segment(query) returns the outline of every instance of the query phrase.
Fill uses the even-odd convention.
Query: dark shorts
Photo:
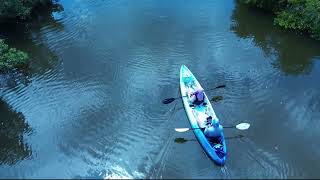
[[[203,101],[195,101],[192,103],[196,105],[200,105],[205,102]]]

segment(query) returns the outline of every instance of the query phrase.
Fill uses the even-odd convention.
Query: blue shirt
[[[219,126],[217,127],[215,127],[211,125],[207,126],[204,131],[205,136],[209,137],[216,138],[222,135],[223,129],[223,128],[219,123]]]

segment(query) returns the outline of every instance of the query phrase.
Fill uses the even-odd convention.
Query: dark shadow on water
[[[292,75],[307,74],[312,71],[313,64],[313,60],[320,57],[320,41],[313,40],[308,35],[284,30],[273,24],[273,15],[237,2],[232,17],[233,24],[231,29],[238,37],[246,39],[252,39],[254,44],[262,49],[266,57],[273,60],[272,64],[274,67],[279,69],[287,75]]]
[[[24,136],[31,134],[32,130],[31,128],[25,120],[23,114],[19,112],[15,112],[7,103],[0,99],[0,142],[1,146],[0,151],[0,164],[13,165],[20,161],[30,157],[32,153],[31,147],[26,143],[24,141]]]
[[[50,27],[52,30],[57,31],[62,31],[64,30],[64,26],[60,21],[55,19],[53,15],[54,12],[59,12],[63,11],[63,7],[58,4],[53,5],[55,6],[45,7],[41,7],[37,8],[36,13],[33,13],[32,17],[33,18],[28,21],[22,22],[18,21],[2,22],[0,24],[0,38],[6,39],[6,43],[7,42],[11,45],[15,45],[15,47],[19,48],[19,44],[24,44],[22,41],[32,41],[32,39],[36,39],[33,37],[38,37],[42,35],[40,32],[42,27]],[[21,46],[24,47],[23,45]]]

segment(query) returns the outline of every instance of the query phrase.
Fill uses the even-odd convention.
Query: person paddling
[[[220,124],[218,119],[213,119],[215,120],[212,120],[211,124],[207,125],[204,131],[205,136],[206,136],[210,138],[215,138],[220,139],[221,135],[222,137],[223,130],[223,126]]]
[[[197,88],[195,92],[191,93],[190,94],[190,101],[192,104],[199,105],[203,103],[204,101],[204,90],[201,88]]]
[[[201,112],[193,111],[194,113],[197,117],[197,119],[196,117],[197,121],[199,128],[201,128],[203,132],[205,130],[206,126],[209,126],[207,125],[211,124],[212,117],[207,115],[206,113]]]

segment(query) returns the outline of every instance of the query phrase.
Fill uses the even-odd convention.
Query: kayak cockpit
[[[216,154],[217,154],[219,158],[223,158],[226,154],[224,151],[223,146],[223,139],[222,141],[223,137],[221,136],[217,138],[207,138],[208,141],[212,147],[216,152]]]

